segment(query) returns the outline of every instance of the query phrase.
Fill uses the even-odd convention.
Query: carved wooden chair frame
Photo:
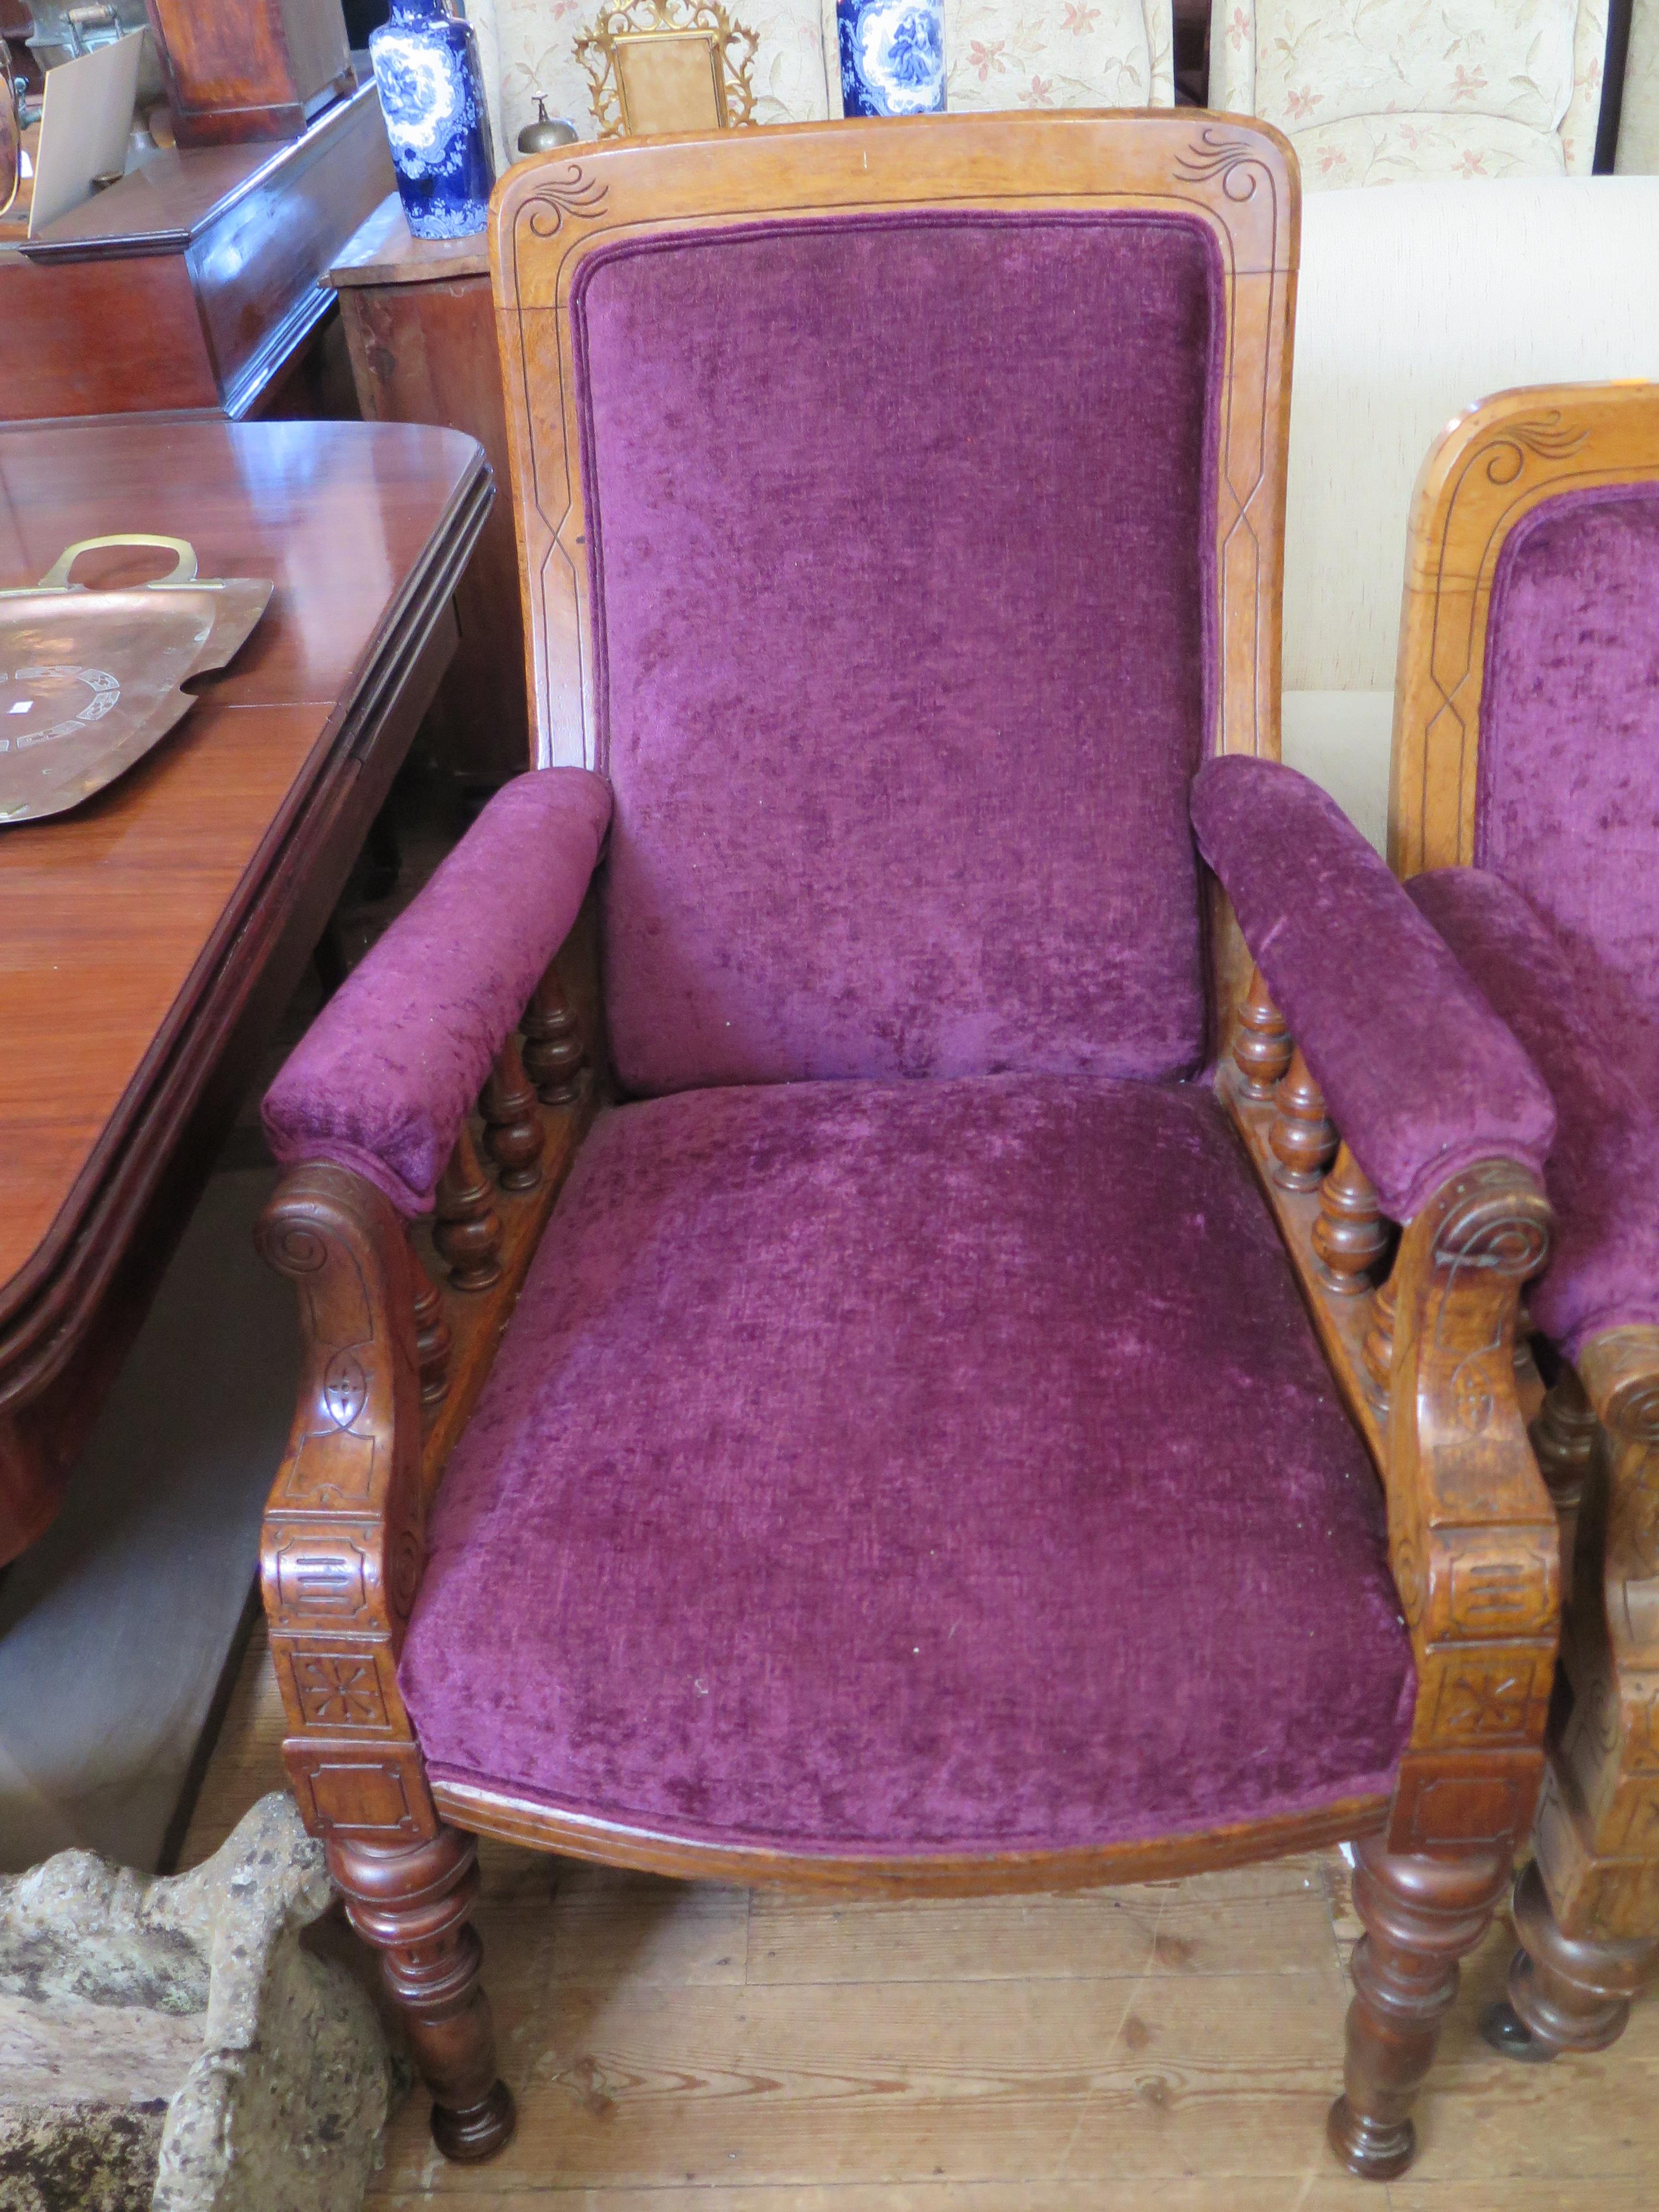
[[[1631,1992],[1653,1972],[1659,1923],[1659,1328],[1628,1327],[1595,1337],[1541,1397],[1530,1429],[1536,1455],[1559,1510],[1568,1598],[1561,1661],[1573,1693],[1571,1713],[1553,1744],[1536,1826],[1536,1859],[1517,1890],[1516,1920],[1525,1941],[1510,1981],[1518,2009],[1559,2047],[1596,2048],[1622,2030]],[[1586,488],[1659,481],[1659,386],[1614,383],[1531,387],[1493,395],[1452,425],[1425,462],[1413,496],[1399,659],[1389,821],[1389,859],[1400,876],[1474,862],[1482,695],[1493,580],[1510,532],[1542,502]]]
[[[324,1838],[356,1928],[379,1948],[436,2100],[434,2133],[451,2156],[487,2156],[510,2130],[467,1920],[479,1833],[665,1875],[950,1895],[1146,1880],[1358,1838],[1370,1940],[1359,1954],[1346,2098],[1334,2111],[1333,2141],[1358,2171],[1395,2172],[1412,2154],[1408,2111],[1455,1985],[1455,1960],[1484,1930],[1535,1802],[1559,1622],[1555,1516],[1528,1448],[1512,1352],[1520,1288],[1545,1251],[1548,1209],[1523,1170],[1492,1161],[1453,1176],[1395,1241],[1258,979],[1218,892],[1210,942],[1230,1054],[1221,1088],[1270,1198],[1328,1355],[1387,1488],[1391,1553],[1420,1678],[1415,1731],[1395,1792],[1303,1817],[1102,1850],[927,1860],[815,1856],[685,1843],[427,1778],[394,1668],[422,1570],[424,1517],[578,1144],[606,1091],[591,912],[586,912],[506,1047],[441,1185],[434,1225],[410,1233],[378,1189],[340,1167],[292,1171],[267,1212],[264,1249],[300,1288],[307,1350],[298,1413],[264,1522],[264,1581],[274,1660],[289,1717],[286,1758],[307,1825]],[[1152,209],[1198,216],[1220,246],[1229,305],[1215,526],[1222,679],[1211,705],[1213,750],[1278,756],[1279,601],[1290,335],[1299,216],[1293,161],[1273,131],[1171,110],[1130,116],[994,117],[817,126],[561,155],[514,169],[499,192],[491,237],[540,763],[595,763],[594,684],[568,298],[585,256],[623,235],[908,205]]]

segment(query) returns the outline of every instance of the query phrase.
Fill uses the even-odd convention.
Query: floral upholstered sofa
[[[948,106],[957,112],[1033,107],[1127,107],[1174,104],[1170,0],[944,0]],[[598,16],[600,0],[466,0],[465,12],[478,29],[488,82],[497,101],[494,119],[504,165],[514,158],[519,129],[535,118],[538,94],[552,113],[569,118],[584,139],[598,135],[588,80],[574,53],[574,40]],[[842,113],[834,0],[726,0],[726,14],[759,36],[754,70],[755,119],[764,125],[821,120]]]
[[[1608,0],[1212,0],[1209,98],[1212,107],[1257,116],[1285,130],[1299,154],[1305,190],[1435,179],[1558,177],[1590,172],[1601,107]]]

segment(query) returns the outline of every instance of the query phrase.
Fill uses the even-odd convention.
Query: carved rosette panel
[[[295,1280],[301,1298],[306,1362],[289,1443],[267,1505],[262,1542],[262,1577],[274,1664],[291,1727],[284,1753],[308,1823],[381,1838],[429,1833],[432,1817],[417,1750],[396,1686],[396,1659],[418,1579],[422,1555],[421,1420],[410,1262],[402,1223],[378,1190],[345,1170],[315,1164],[286,1177],[260,1225],[260,1245],[270,1263]]]
[[[1482,1163],[1455,1176],[1404,1232],[1400,1256],[1388,1471],[1391,1559],[1413,1641],[1419,1684],[1413,1742],[1394,1811],[1394,1847],[1411,1850],[1517,1833],[1532,1814],[1553,1676],[1559,1615],[1559,1558],[1554,1513],[1528,1447],[1515,1384],[1514,1333],[1522,1287],[1547,1255],[1549,1211],[1533,1177],[1506,1162]]]

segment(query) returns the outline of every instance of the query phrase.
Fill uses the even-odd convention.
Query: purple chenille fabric
[[[406,1215],[430,1208],[440,1175],[495,1055],[577,915],[605,836],[611,802],[604,780],[581,769],[550,769],[521,775],[495,795],[428,882],[330,1000],[267,1093],[262,1112],[271,1149],[282,1164],[329,1159],[366,1176]]]
[[[606,1001],[617,1070],[632,1091],[824,1076],[930,1076],[1015,1070],[1163,1076],[1199,1065],[1206,1023],[1200,918],[1185,795],[1202,748],[1212,645],[1212,483],[1224,293],[1215,245],[1201,222],[1174,214],[933,211],[729,227],[616,243],[585,257],[571,297],[595,643],[599,754],[617,805],[605,890]]]
[[[1534,1060],[1556,1098],[1559,1131],[1546,1166],[1546,1186],[1557,1215],[1551,1255],[1544,1274],[1528,1291],[1528,1309],[1536,1326],[1572,1358],[1589,1338],[1612,1327],[1659,1322],[1659,1025],[1594,947],[1572,947],[1514,888],[1487,871],[1457,867],[1418,875],[1406,890]]]
[[[1555,1114],[1545,1084],[1369,845],[1329,796],[1305,777],[1279,764],[1236,756],[1208,763],[1193,787],[1192,814],[1200,850],[1228,892],[1247,945],[1324,1095],[1330,1115],[1392,1219],[1408,1221],[1449,1175],[1482,1158],[1507,1158],[1540,1175],[1554,1132]]]
[[[1320,1352],[1268,1210],[1209,1086],[1014,1075],[919,1083],[846,1081],[694,1091],[612,1110],[585,1144],[441,1492],[398,1678],[432,1771],[596,1817],[733,1844],[918,1853],[1087,1846],[1304,1811],[1389,1789],[1411,1727],[1414,1674],[1388,1564],[1380,1489]]]
[[[1475,863],[1504,878],[1577,946],[1593,949],[1642,1004],[1659,1013],[1659,486],[1650,483],[1589,489],[1558,496],[1535,507],[1510,532],[1499,556],[1492,597],[1480,721]]]

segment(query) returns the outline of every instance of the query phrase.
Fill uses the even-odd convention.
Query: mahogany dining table
[[[147,416],[0,430],[0,588],[35,584],[71,542],[134,532],[191,540],[204,577],[272,579],[276,590],[263,620],[226,671],[191,682],[198,702],[138,765],[71,812],[0,828],[0,1564],[14,1558],[52,1522],[71,1466],[203,1188],[211,1164],[457,646],[453,592],[487,515],[495,487],[480,447],[457,432],[410,425],[291,422],[237,424],[208,416]],[[171,566],[169,557],[89,555],[75,580],[136,583]]]

